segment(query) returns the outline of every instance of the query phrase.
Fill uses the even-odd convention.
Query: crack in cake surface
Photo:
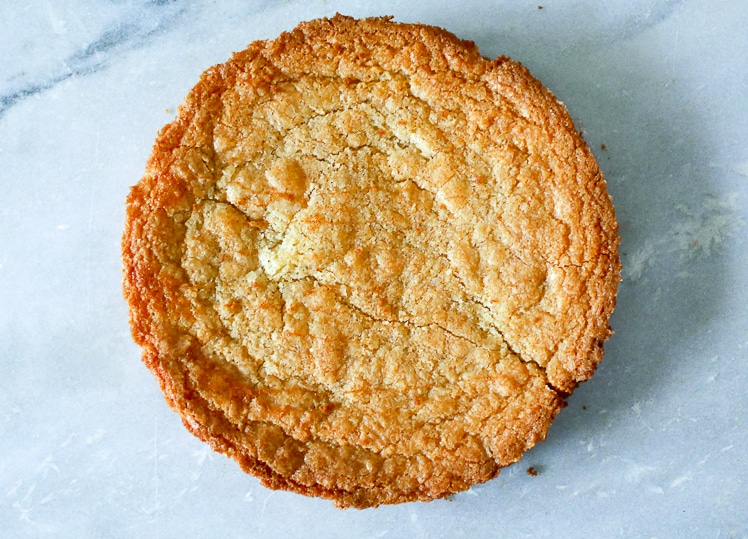
[[[324,152],[327,157],[321,158],[317,156],[312,156],[319,161],[328,161],[340,160],[341,155],[346,157],[350,156],[351,147],[343,144],[343,148],[338,150],[337,153],[330,151]],[[316,120],[328,117],[342,111],[334,110],[332,111],[325,111],[323,115],[318,114],[313,118]],[[432,196],[435,195],[435,191],[424,188],[418,181],[414,182],[418,189],[428,193]],[[300,119],[294,126],[288,128],[289,133],[293,129],[297,129],[306,125],[304,119]],[[360,150],[362,146],[365,148],[374,148],[373,144],[365,144],[354,149]],[[377,152],[383,155],[387,155],[387,148],[381,150],[377,147]],[[399,181],[403,182],[407,181],[412,182],[413,178],[408,177]],[[381,144],[383,139],[381,138],[377,140]],[[375,127],[382,129],[375,123],[374,123]],[[297,212],[292,219],[295,219],[298,214]],[[272,101],[266,101],[266,103],[270,103]],[[307,156],[301,156],[302,159]],[[386,173],[383,177],[387,177]],[[449,182],[448,178],[445,182]],[[444,221],[444,217],[440,220]],[[278,243],[282,243],[281,239]],[[439,186],[436,186],[437,191]]]

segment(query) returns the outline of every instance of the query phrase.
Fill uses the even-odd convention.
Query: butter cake
[[[364,507],[445,497],[491,479],[541,439],[574,387],[591,376],[602,357],[620,274],[616,219],[603,176],[563,105],[521,65],[503,56],[491,61],[481,56],[475,45],[438,28],[378,18],[359,20],[340,16],[307,22],[273,40],[258,42],[204,73],[179,110],[176,119],[160,131],[143,179],[129,193],[123,246],[124,293],[130,307],[132,332],[167,399],[193,433],[233,459],[269,487],[332,499],[340,507]]]

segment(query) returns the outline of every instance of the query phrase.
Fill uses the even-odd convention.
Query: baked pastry
[[[129,194],[123,247],[124,293],[130,307],[132,332],[169,402],[193,433],[233,459],[268,486],[331,499],[343,508],[442,498],[490,479],[545,436],[550,423],[576,385],[591,376],[602,356],[620,273],[617,226],[603,176],[563,105],[519,64],[503,57],[490,61],[481,57],[475,45],[438,28],[380,18],[360,20],[338,16],[304,23],[272,41],[260,41],[204,73],[179,110],[177,118],[160,132],[144,176]]]

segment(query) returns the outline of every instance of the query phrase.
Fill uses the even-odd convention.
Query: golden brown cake
[[[603,176],[563,105],[519,64],[504,57],[491,61],[481,57],[475,45],[436,27],[396,23],[387,18],[359,20],[340,16],[306,23],[272,41],[260,41],[203,74],[172,122],[160,132],[145,174],[129,195],[123,248],[125,296],[130,306],[132,332],[169,402],[193,433],[233,459],[268,486],[331,499],[343,508],[442,498],[491,479],[544,437],[567,394],[592,375],[602,356],[620,273],[617,226]]]

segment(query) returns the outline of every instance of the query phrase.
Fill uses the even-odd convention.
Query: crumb
[[[538,5],[538,10],[542,10],[543,8],[543,6],[542,5]]]
[[[535,467],[531,466],[527,469],[527,474],[534,477],[535,476],[537,476],[539,472],[538,471]]]
[[[584,404],[582,407],[583,410],[586,410],[587,408],[586,404],[585,406]]]
[[[601,149],[602,151],[606,151],[607,148],[605,144],[601,144]]]

